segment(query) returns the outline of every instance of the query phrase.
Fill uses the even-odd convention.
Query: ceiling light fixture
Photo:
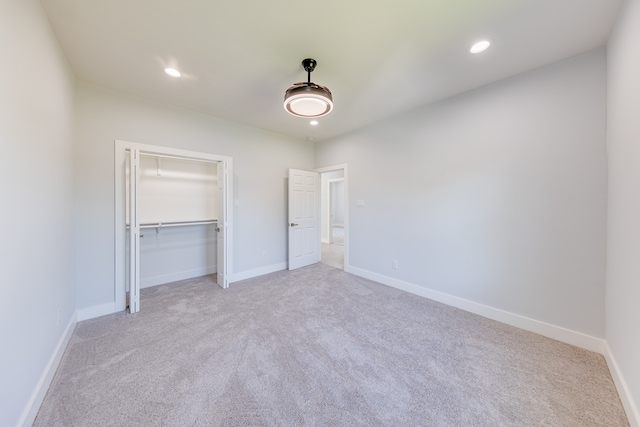
[[[475,43],[471,48],[470,51],[472,53],[479,53],[484,51],[489,47],[491,43],[486,40]]]
[[[167,68],[163,71],[168,75],[176,78],[181,77],[181,73],[177,70],[172,68]]]
[[[316,67],[317,63],[314,59],[308,58],[302,61],[303,68],[308,72],[308,81],[295,84],[286,90],[284,100],[284,107],[286,111],[295,116],[308,118],[315,117],[321,117],[331,112],[333,108],[333,101],[331,91],[326,87],[311,82],[310,76]]]

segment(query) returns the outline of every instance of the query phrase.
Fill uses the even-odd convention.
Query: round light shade
[[[290,114],[301,117],[320,117],[325,115],[332,111],[333,107],[332,95],[329,89],[323,86],[317,85],[313,83],[298,83],[285,91],[284,103],[284,107]]]

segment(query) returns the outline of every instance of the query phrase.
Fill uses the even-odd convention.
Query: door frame
[[[320,174],[334,171],[343,170],[344,190],[344,266],[344,272],[350,272],[349,251],[350,244],[349,231],[349,191],[348,164],[342,164],[314,169],[314,171],[320,173]],[[321,247],[321,240],[319,244]]]
[[[229,203],[233,200],[233,161],[232,157],[160,146],[151,145],[119,140],[115,140],[115,161],[114,165],[115,177],[115,215],[114,226],[115,246],[114,250],[115,262],[114,287],[115,307],[116,312],[126,310],[126,211],[125,169],[128,150],[137,149],[143,154],[162,155],[193,160],[220,162],[227,172],[227,183],[224,194],[227,212],[226,225],[227,233],[225,237],[226,247],[226,260],[225,271],[227,278],[232,277],[233,253],[233,203]]]

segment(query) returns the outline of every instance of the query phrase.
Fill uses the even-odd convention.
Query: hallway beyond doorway
[[[321,263],[335,267],[344,270],[344,246],[339,244],[332,244],[322,243]]]
[[[332,229],[332,234],[331,243],[338,245],[344,245],[344,227],[340,226],[333,226]]]

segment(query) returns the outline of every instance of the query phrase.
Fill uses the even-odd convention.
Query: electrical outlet
[[[397,270],[398,268],[398,261],[396,260],[392,260],[392,269]]]
[[[267,253],[266,251],[262,251],[262,258],[265,259],[266,257]]]
[[[60,325],[61,309],[62,308],[58,308],[57,311],[56,321],[56,325],[58,326]]]

